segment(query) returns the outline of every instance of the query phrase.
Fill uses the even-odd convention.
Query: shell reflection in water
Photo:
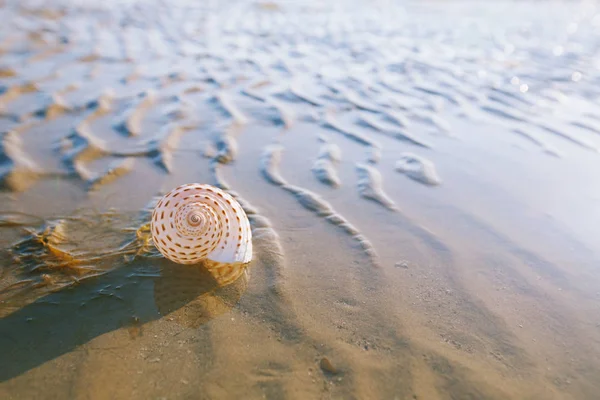
[[[247,287],[249,277],[248,264],[240,263],[219,263],[206,260],[194,265],[180,265],[166,262],[161,266],[160,277],[154,282],[154,295],[155,303],[161,315],[185,326],[195,328],[222,314],[226,313],[237,304]]]

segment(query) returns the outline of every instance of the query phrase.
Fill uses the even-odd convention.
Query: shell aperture
[[[239,203],[229,194],[220,189],[210,185],[193,183],[180,186],[172,190],[161,199],[153,211],[151,222],[151,229],[153,242],[162,255],[172,261],[182,264],[193,264],[205,259],[221,263],[248,263],[252,257],[252,241],[250,225],[246,214]]]

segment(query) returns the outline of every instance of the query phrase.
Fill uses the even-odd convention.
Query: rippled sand
[[[342,1],[330,2],[237,2],[136,1],[4,1],[0,11],[0,202],[0,399],[59,398],[477,399],[596,399],[600,390],[600,105],[600,5],[590,2],[410,3]],[[253,225],[254,260],[247,266],[225,266],[210,274],[205,265],[178,266],[160,257],[148,234],[149,213],[159,197],[180,183],[209,183],[227,190],[241,202]]]

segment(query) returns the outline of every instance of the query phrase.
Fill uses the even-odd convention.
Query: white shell
[[[252,241],[250,224],[246,214],[240,205],[232,196],[218,188],[209,185],[193,183],[180,186],[167,193],[158,203],[153,212],[151,223],[151,229],[153,241],[158,250],[167,258],[177,263],[184,264],[193,264],[205,259],[221,263],[248,263],[252,257]]]

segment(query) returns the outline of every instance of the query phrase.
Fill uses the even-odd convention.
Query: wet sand
[[[585,2],[411,3],[340,1],[325,5],[314,2],[265,2],[105,1],[97,6],[78,1],[5,1],[1,3],[0,50],[0,346],[0,398],[159,399],[205,398],[339,399],[596,399],[600,390],[600,187],[597,183],[600,166],[600,5]],[[206,265],[182,266],[163,259],[151,243],[147,223],[158,198],[176,186],[190,182],[208,183],[226,190],[239,200],[252,224],[254,258],[250,265],[210,272]]]

